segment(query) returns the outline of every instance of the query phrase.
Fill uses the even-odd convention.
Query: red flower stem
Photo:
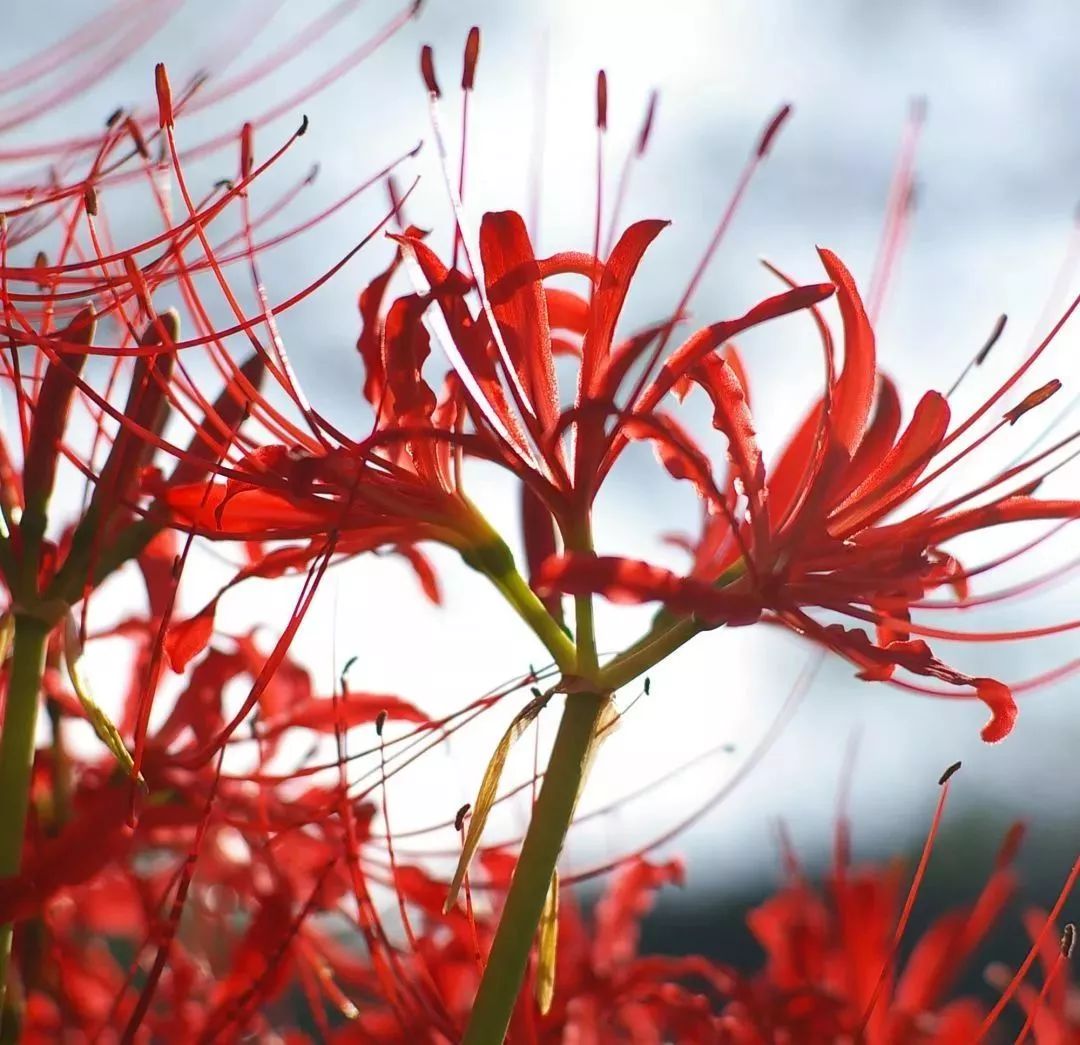
[[[536,802],[462,1045],[502,1045],[525,975],[530,953],[554,871],[583,782],[596,730],[609,699],[608,693],[588,694],[569,694],[539,796]]]
[[[33,617],[16,615],[11,668],[7,691],[5,716],[0,734],[0,878],[16,875],[20,869],[29,799],[37,716],[49,629],[48,624]],[[0,925],[0,1034],[4,1016],[13,1017],[4,1007],[9,959],[12,945],[13,924]]]

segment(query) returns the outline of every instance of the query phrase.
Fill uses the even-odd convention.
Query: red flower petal
[[[992,715],[981,731],[981,738],[988,743],[996,743],[1005,738],[1011,731],[1017,718],[1018,710],[1010,688],[997,680],[986,678],[975,678],[974,683],[978,697],[987,704]]]
[[[558,412],[558,394],[551,347],[547,303],[537,263],[524,221],[515,211],[486,213],[482,220],[479,235],[481,256],[489,299],[511,358],[530,398],[530,404],[543,428],[548,429],[554,425]]]
[[[592,313],[588,330],[585,337],[580,377],[578,402],[595,393],[594,383],[596,376],[601,372],[603,360],[609,355],[617,321],[621,312],[634,274],[646,250],[669,222],[652,219],[637,222],[626,229],[613,249],[606,263],[592,302]]]
[[[173,670],[181,673],[190,661],[204,650],[212,637],[217,601],[213,600],[197,614],[185,621],[172,625],[169,629],[164,642],[166,655]]]
[[[848,270],[833,252],[821,247],[818,253],[831,281],[835,285],[844,331],[844,365],[835,387],[831,415],[832,432],[836,441],[847,450],[849,457],[854,455],[864,435],[871,408],[877,376],[874,335],[853,278]]]
[[[574,595],[599,593],[615,603],[638,603],[659,600],[676,613],[697,616],[710,623],[736,625],[751,623],[760,617],[762,605],[748,594],[728,592],[691,578],[680,577],[666,570],[641,561],[622,558],[571,554],[553,558],[544,564],[537,579],[537,588],[542,593],[560,591]]]

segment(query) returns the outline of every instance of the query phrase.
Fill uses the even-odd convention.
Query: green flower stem
[[[570,823],[586,771],[596,730],[608,701],[609,694],[569,694],[539,796],[536,802],[462,1045],[501,1045],[523,982],[532,945],[556,864]]]
[[[595,636],[594,607],[592,593],[574,596],[575,614],[575,633],[578,665],[577,670],[578,674],[585,678],[595,677],[599,666]],[[590,514],[586,512],[578,524],[564,534],[567,550],[591,555],[594,551]]]
[[[523,620],[527,623],[544,645],[561,671],[565,673],[573,671],[576,660],[576,652],[574,644],[564,630],[550,614],[522,576],[515,569],[498,575],[489,575],[491,580]]]
[[[20,869],[29,798],[36,725],[42,677],[44,669],[49,625],[33,617],[16,616],[11,671],[7,690],[6,709],[0,739],[0,877],[16,875]],[[0,1022],[3,1018],[8,968],[12,944],[13,924],[0,925]]]
[[[599,672],[598,680],[606,690],[613,691],[625,685],[653,667],[702,631],[702,625],[692,617],[685,617],[651,634],[643,640],[616,657]]]

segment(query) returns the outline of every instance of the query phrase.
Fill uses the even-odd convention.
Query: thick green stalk
[[[33,617],[16,616],[11,669],[7,693],[5,714],[0,739],[0,877],[15,875],[20,869],[29,798],[36,725],[49,625]],[[0,1020],[3,1019],[8,967],[11,950],[13,926],[9,923],[0,927]]]
[[[502,1045],[526,971],[528,959],[545,900],[585,774],[596,729],[609,699],[608,694],[569,694],[539,796],[536,802],[462,1045]]]
[[[653,667],[702,631],[702,626],[693,617],[685,617],[651,634],[609,662],[600,672],[598,678],[606,689],[613,691],[625,685]]]

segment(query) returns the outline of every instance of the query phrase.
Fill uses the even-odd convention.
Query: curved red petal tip
[[[654,125],[659,96],[658,91],[653,89],[650,93],[645,116],[639,135],[636,147],[636,151],[639,156],[645,152]]]
[[[599,130],[607,130],[607,110],[608,102],[607,79],[605,70],[599,70],[597,77],[596,93],[597,109],[597,126]]]
[[[468,91],[473,89],[475,80],[475,73],[479,55],[481,38],[479,27],[473,26],[469,31],[464,51],[463,68],[461,86],[463,90]]]
[[[250,122],[245,122],[241,132],[241,148],[240,171],[242,179],[248,177],[254,165],[253,148],[253,128]]]
[[[792,112],[792,107],[791,103],[785,103],[774,116],[760,138],[756,151],[757,157],[763,159],[768,153],[777,134]]]
[[[1063,383],[1058,379],[1053,379],[1031,393],[1018,404],[1003,415],[1011,425],[1016,423],[1024,414],[1043,403],[1061,389]]]
[[[973,679],[977,695],[990,709],[991,717],[981,730],[981,738],[988,743],[996,743],[1004,739],[1012,730],[1018,714],[1018,709],[1009,687],[997,680],[986,678]]]
[[[164,63],[158,63],[155,67],[155,85],[159,110],[159,128],[173,127],[174,122],[171,90],[166,69]]]
[[[434,65],[433,50],[431,46],[426,44],[421,48],[420,61],[420,71],[425,84],[430,94],[436,98],[441,98],[441,92],[436,78]]]

